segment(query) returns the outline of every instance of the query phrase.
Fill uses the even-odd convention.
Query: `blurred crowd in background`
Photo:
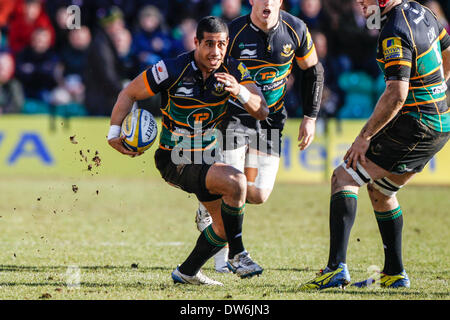
[[[47,113],[65,116],[109,116],[118,94],[125,84],[161,58],[169,58],[194,49],[194,38],[197,20],[208,15],[222,16],[228,22],[241,15],[249,14],[251,8],[247,0],[31,0],[0,0],[0,113],[17,113],[32,114]],[[345,119],[369,117],[384,87],[384,80],[376,63],[375,55],[378,30],[369,30],[355,0],[284,0],[283,9],[300,18],[307,24],[312,35],[319,58],[327,72],[320,117],[335,117]],[[299,94],[302,74],[295,65],[289,81],[285,104],[290,117],[302,117],[301,98]],[[420,1],[432,10],[449,33],[450,27],[446,19],[450,16],[450,1],[427,1]],[[148,109],[155,114],[159,114],[159,96],[140,102],[140,107]],[[75,28],[70,28],[70,23],[78,24],[70,9],[74,5],[80,8],[79,23]]]

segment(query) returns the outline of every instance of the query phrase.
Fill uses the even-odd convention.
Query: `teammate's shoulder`
[[[283,10],[280,10],[280,12],[281,20],[285,23],[289,25],[297,31],[305,30],[306,29],[306,25],[304,21],[297,17]]]
[[[242,28],[243,27],[248,23],[249,19],[249,15],[242,15],[244,16],[240,16],[234,19],[230,22],[228,23],[228,27],[231,33]]]

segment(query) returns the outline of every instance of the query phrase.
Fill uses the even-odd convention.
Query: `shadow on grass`
[[[150,267],[140,266],[138,264],[134,266],[133,265],[125,266],[113,266],[109,265],[99,266],[81,266],[77,265],[57,266],[32,266],[10,265],[0,265],[0,272],[39,272],[60,271],[58,270],[64,271],[70,268],[75,266],[81,270],[100,271],[108,270],[123,271],[137,271],[142,272],[163,270],[161,271],[173,271],[173,268],[169,267],[153,266]]]

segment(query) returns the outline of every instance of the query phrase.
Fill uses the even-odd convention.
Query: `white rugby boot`
[[[196,221],[197,229],[201,232],[212,223],[212,218],[202,203],[199,203],[199,207],[196,212],[195,223]]]
[[[228,258],[228,254],[229,250],[228,247],[223,247],[221,250],[214,255],[215,267],[216,272],[221,273],[229,273],[230,271],[227,264]]]
[[[172,273],[171,275],[174,282],[175,283],[187,284],[198,285],[212,285],[223,286],[223,284],[222,283],[209,278],[203,274],[202,274],[200,270],[196,275],[192,276],[185,275],[181,273],[177,267]]]
[[[235,255],[233,259],[229,259],[227,264],[229,269],[234,273],[235,273],[242,278],[248,278],[252,277],[256,275],[260,275],[264,270],[255,262],[251,258],[247,251],[244,251]]]

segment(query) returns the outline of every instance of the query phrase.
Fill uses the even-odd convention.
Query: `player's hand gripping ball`
[[[135,109],[134,111],[130,112],[122,122],[121,131],[121,137],[125,136],[123,143],[126,148],[132,151],[139,152],[143,152],[151,147],[154,142],[157,135],[157,124],[152,114],[146,110],[142,109]]]

